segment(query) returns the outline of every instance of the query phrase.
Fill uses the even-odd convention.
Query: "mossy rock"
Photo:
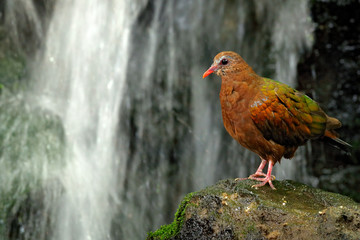
[[[232,179],[228,179],[195,193],[188,194],[180,206],[173,223],[162,227],[158,230],[148,234],[147,240],[168,239],[360,239],[360,205],[348,197],[314,188],[292,181],[273,181],[277,190],[273,190],[268,186],[255,189],[251,187],[256,181],[248,180],[238,182]]]

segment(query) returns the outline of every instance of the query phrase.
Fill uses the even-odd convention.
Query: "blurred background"
[[[245,177],[255,171],[261,161],[257,156],[241,147],[228,135],[223,127],[219,100],[220,78],[213,76],[202,80],[202,73],[211,65],[213,57],[220,51],[230,50],[240,53],[258,74],[281,81],[304,92],[317,101],[328,114],[341,120],[343,126],[339,131],[342,139],[354,145],[351,156],[315,140],[299,148],[293,160],[284,160],[273,169],[278,180],[290,179],[327,190],[347,195],[360,202],[360,20],[358,0],[275,0],[269,1],[233,0],[108,0],[1,0],[0,5],[0,231],[1,239],[61,239],[144,239],[147,232],[171,222],[178,205],[186,194],[216,183],[219,179]]]

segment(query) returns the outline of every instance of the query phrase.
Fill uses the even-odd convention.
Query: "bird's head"
[[[234,52],[230,51],[223,51],[225,52],[221,52],[214,57],[213,63],[209,69],[203,74],[203,78],[204,78],[213,73],[214,73],[220,76],[228,75],[232,73],[242,72],[245,68],[249,67],[245,61],[241,58],[241,56]]]

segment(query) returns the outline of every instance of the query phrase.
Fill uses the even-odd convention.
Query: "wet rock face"
[[[303,91],[317,101],[328,114],[339,119],[343,125],[339,131],[341,138],[353,145],[352,157],[331,147],[323,147],[321,142],[312,141],[312,150],[308,149],[310,156],[306,159],[310,174],[316,177],[319,181],[317,186],[327,190],[338,192],[350,196],[360,202],[360,180],[359,176],[360,172],[359,160],[360,156],[360,107],[360,16],[359,12],[360,4],[359,0],[346,0],[340,1],[323,0],[319,1],[311,1],[311,13],[315,28],[314,35],[314,44],[312,50],[304,56],[303,60],[298,66],[298,77],[299,89]]]
[[[217,219],[214,214],[221,212],[222,205],[222,201],[220,197],[212,195],[208,195],[200,198],[194,199],[195,204],[200,207],[196,214],[192,214],[189,212],[187,212],[185,217],[187,218],[180,232],[174,239],[225,239],[235,239],[235,237],[232,228],[227,226],[222,223],[217,223]]]
[[[225,228],[220,231],[217,229],[217,225],[212,223],[217,219],[212,219],[212,221],[208,219],[202,219],[195,216],[188,219],[185,223],[185,225],[181,231],[178,236],[174,237],[174,240],[177,239],[201,239],[205,240],[206,239],[235,239],[234,234],[231,228]]]
[[[164,237],[155,233],[149,234],[148,239],[360,239],[360,205],[349,198],[341,195],[324,191],[291,181],[275,181],[276,190],[272,190],[267,186],[257,189],[250,188],[256,182],[249,180],[238,182],[231,179],[221,181],[215,185],[193,194],[187,201],[182,219],[182,223],[172,236]]]

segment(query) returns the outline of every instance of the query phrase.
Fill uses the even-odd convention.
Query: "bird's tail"
[[[350,154],[353,146],[337,137],[339,136],[338,135],[335,131],[330,130],[326,130],[324,136],[323,141],[332,146],[346,152],[346,153]]]

